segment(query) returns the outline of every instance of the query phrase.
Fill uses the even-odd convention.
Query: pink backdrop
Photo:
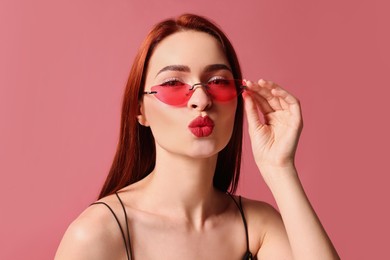
[[[390,95],[389,75],[390,71],[389,4],[372,1],[318,1],[304,0],[198,1],[64,0],[60,1],[40,0],[0,0],[0,170],[1,176],[0,259],[52,259],[65,229],[76,216],[95,199],[109,168],[117,142],[122,91],[136,50],[151,26],[162,19],[186,12],[193,12],[213,18],[230,37],[239,55],[245,77],[254,80],[261,77],[272,80],[286,87],[301,99],[304,111],[305,127],[298,153],[298,166],[301,178],[312,203],[343,259],[390,259],[388,248],[389,225],[388,186],[390,182],[388,160],[389,137],[388,108],[385,104]],[[240,186],[240,194],[274,203],[254,165],[246,136],[242,182]]]

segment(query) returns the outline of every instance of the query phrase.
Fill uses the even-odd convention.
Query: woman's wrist
[[[291,179],[294,179],[298,177],[297,169],[296,168],[294,163],[292,162],[293,163],[275,165],[277,164],[264,164],[258,167],[264,180],[271,190],[272,190],[272,186],[281,184],[280,183],[280,182],[291,181]]]

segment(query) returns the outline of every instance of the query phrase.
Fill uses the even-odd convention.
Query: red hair
[[[136,56],[130,72],[123,99],[121,120],[120,135],[116,153],[109,173],[100,193],[99,198],[109,195],[126,186],[136,182],[144,178],[154,169],[155,163],[155,145],[154,138],[149,127],[145,127],[139,124],[136,117],[139,113],[139,105],[143,97],[145,78],[149,61],[155,47],[166,37],[179,31],[191,30],[205,32],[213,36],[220,42],[231,67],[234,79],[242,79],[241,71],[237,57],[232,45],[224,33],[215,25],[204,17],[191,14],[184,14],[175,19],[168,19],[157,24],[150,32],[142,44]],[[242,96],[239,94],[235,118],[235,123],[231,139],[225,148],[219,152],[213,183],[215,188],[224,192],[228,191],[232,193],[236,191],[239,179],[241,162],[243,117],[243,103]]]

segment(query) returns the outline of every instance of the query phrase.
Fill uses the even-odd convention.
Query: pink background
[[[64,0],[60,1],[40,0],[0,0],[0,192],[1,200],[0,229],[0,259],[52,259],[65,229],[74,218],[95,199],[109,168],[117,143],[122,94],[131,64],[137,48],[151,26],[162,19],[186,12],[193,12],[213,18],[230,37],[239,55],[245,77],[254,80],[261,78],[272,80],[287,88],[301,99],[304,112],[305,126],[298,153],[298,167],[302,181],[314,207],[343,259],[390,259],[388,248],[389,236],[389,158],[389,109],[387,104],[390,94],[389,74],[390,70],[389,4],[372,1],[253,0],[249,1],[182,1],[178,0],[160,1],[102,0]],[[274,203],[254,165],[246,136],[242,182],[239,192],[246,196]]]

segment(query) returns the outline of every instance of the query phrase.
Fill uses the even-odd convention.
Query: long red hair
[[[139,113],[139,104],[143,97],[145,78],[149,61],[155,47],[160,42],[166,37],[179,31],[190,30],[205,32],[213,36],[220,42],[231,67],[235,79],[242,79],[241,71],[237,57],[232,45],[224,33],[215,25],[204,17],[191,14],[184,14],[175,19],[168,19],[157,24],[150,32],[142,44],[136,56],[130,72],[123,99],[121,119],[120,136],[115,156],[107,178],[100,193],[99,198],[109,195],[126,186],[136,182],[144,178],[154,169],[155,163],[155,145],[154,138],[149,127],[145,127],[139,124],[136,117]],[[236,191],[240,174],[242,143],[243,121],[243,101],[240,94],[238,100],[234,127],[231,139],[225,148],[219,152],[213,183],[214,187],[220,191],[233,193]]]

